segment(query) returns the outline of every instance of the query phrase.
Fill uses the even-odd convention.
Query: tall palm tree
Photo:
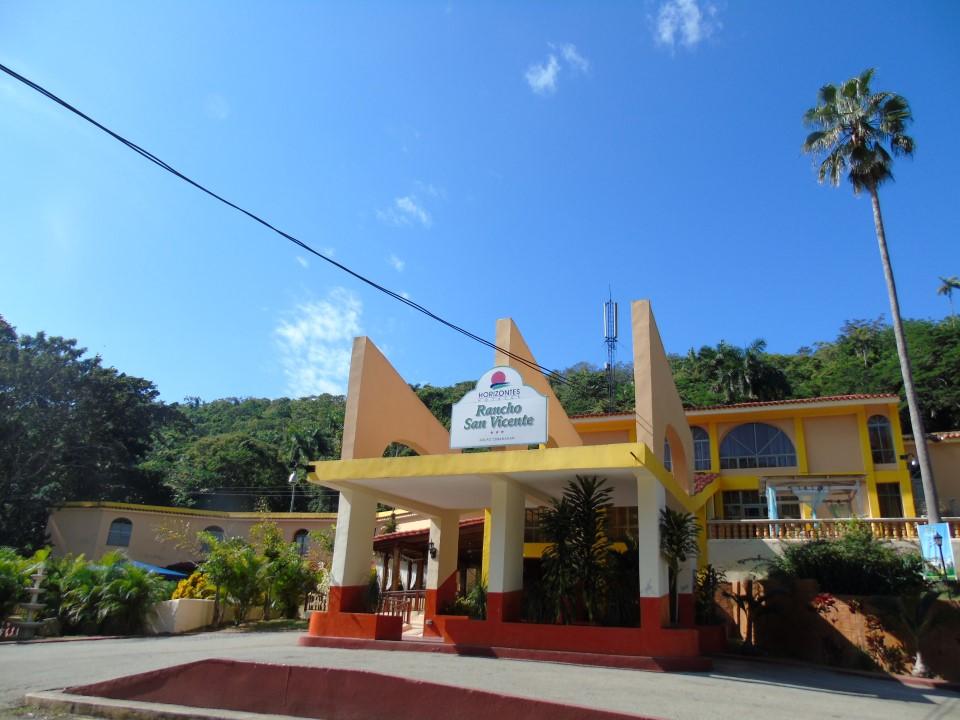
[[[911,156],[914,150],[914,141],[904,130],[913,117],[907,99],[890,92],[872,92],[869,86],[875,70],[869,69],[839,85],[824,85],[818,93],[818,105],[805,112],[804,123],[814,129],[803,144],[803,151],[823,157],[819,169],[819,182],[829,181],[836,187],[845,172],[856,194],[866,189],[871,198],[874,222],[891,308],[891,316],[921,475],[929,523],[940,522],[938,499],[927,448],[923,422],[916,394],[893,273],[888,252],[878,193],[879,186],[892,177],[893,156]]]
[[[953,276],[947,278],[940,275],[941,285],[938,289],[938,294],[946,296],[949,302],[951,310],[952,321],[955,326],[956,323],[956,316],[952,300],[952,294],[955,289],[960,289],[960,278]]]

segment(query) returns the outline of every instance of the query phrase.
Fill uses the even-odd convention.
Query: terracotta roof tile
[[[854,394],[787,399],[783,400],[760,401],[693,407],[685,407],[686,412],[693,412],[709,410],[735,409],[800,404],[810,404],[826,402],[834,402],[881,399],[899,400],[899,395],[887,393],[861,393]],[[568,416],[571,420],[633,415],[635,411],[621,411],[594,413],[582,413],[572,414]]]
[[[375,543],[386,540],[393,540],[429,534],[429,528],[422,528],[412,530],[381,534],[374,537]],[[460,528],[483,524],[484,518],[473,518],[465,520],[461,520],[459,524]]]
[[[687,412],[694,412],[706,410],[733,409],[798,404],[812,404],[816,403],[882,399],[899,400],[899,395],[887,393],[862,393],[856,394],[826,396],[766,401],[760,401],[696,407],[686,407]]]

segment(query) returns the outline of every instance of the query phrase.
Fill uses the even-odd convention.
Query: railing
[[[319,611],[323,612],[327,610],[328,599],[329,595],[328,592],[319,593],[317,592],[312,592],[307,594],[304,606],[304,611],[308,614],[313,611]]]
[[[788,519],[714,520],[708,521],[708,539],[725,540],[756,539],[781,539],[794,540],[839,538],[852,519]],[[917,537],[916,525],[927,523],[925,518],[857,518],[857,522],[868,525],[876,538],[892,540],[913,539]],[[942,518],[949,525],[951,538],[960,539],[960,517]]]
[[[412,591],[389,591],[381,593],[377,614],[401,617],[404,623],[410,623],[412,612],[422,612],[425,605],[425,590],[414,590]]]

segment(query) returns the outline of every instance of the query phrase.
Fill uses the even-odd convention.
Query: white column
[[[438,590],[451,576],[455,576],[458,562],[459,520],[459,511],[449,511],[430,519],[429,539],[438,553],[436,559],[428,556],[427,561],[426,586],[427,590]]]
[[[637,538],[639,553],[639,585],[641,598],[659,598],[669,594],[667,566],[660,552],[659,516],[661,509],[665,507],[665,490],[658,480],[651,478],[638,478],[637,486],[638,500],[638,534]]]
[[[508,480],[495,478],[491,482],[491,519],[488,581],[488,618],[496,620],[518,620],[521,608],[521,594],[523,583],[523,547],[525,516],[525,498],[522,490]]]
[[[336,526],[335,541],[331,572],[331,585],[343,587],[366,587],[370,579],[377,502],[375,497],[361,490],[350,489],[341,491]]]

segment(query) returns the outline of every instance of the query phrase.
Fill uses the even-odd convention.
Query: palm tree
[[[879,186],[892,177],[893,155],[911,156],[914,150],[914,141],[904,130],[913,117],[907,99],[890,92],[872,92],[869,86],[875,70],[867,69],[858,76],[850,79],[839,85],[824,85],[818,93],[818,104],[804,114],[804,123],[814,129],[803,144],[803,150],[823,157],[819,169],[818,179],[838,186],[845,172],[856,194],[866,189],[871,198],[874,222],[891,308],[891,316],[921,475],[929,523],[940,522],[938,498],[928,454],[923,423],[916,394],[893,273],[888,252],[878,193]]]
[[[956,289],[960,289],[960,278],[953,276],[947,278],[940,276],[942,284],[938,289],[938,294],[946,296],[950,304],[952,320],[954,325],[956,324],[956,316],[952,300],[952,292]]]
[[[698,539],[702,529],[693,514],[665,507],[660,510],[659,522],[660,544],[660,551],[666,562],[668,569],[668,582],[670,605],[670,618],[672,623],[679,623],[679,605],[678,580],[681,564],[697,554],[699,549]]]

